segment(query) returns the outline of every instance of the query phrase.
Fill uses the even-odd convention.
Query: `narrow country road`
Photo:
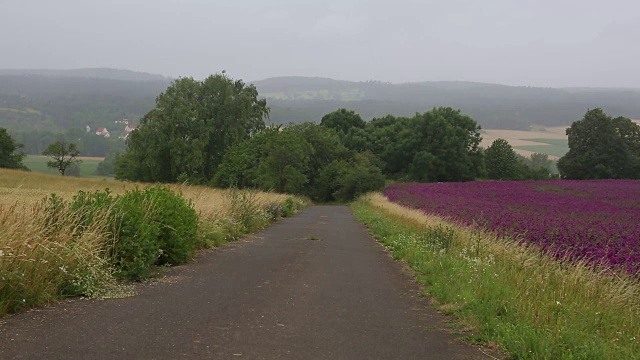
[[[346,359],[488,359],[478,348],[457,341],[458,336],[446,330],[445,318],[429,308],[410,278],[402,274],[402,266],[390,258],[383,248],[367,235],[366,228],[354,219],[348,207],[318,206],[304,211],[295,217],[282,220],[264,231],[222,249],[203,253],[192,264],[169,269],[163,279],[155,284],[141,286],[136,297],[105,300],[76,300],[6,318],[0,324],[0,359]]]

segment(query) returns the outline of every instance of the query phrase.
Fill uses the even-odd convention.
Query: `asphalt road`
[[[309,359],[488,359],[478,348],[462,343],[446,324],[446,318],[431,309],[409,277],[403,274],[402,265],[392,260],[380,245],[367,234],[366,228],[355,220],[346,206],[316,206],[294,217],[282,220],[264,231],[222,249],[204,252],[191,264],[170,269],[158,283],[139,286],[139,295],[130,298],[101,300],[75,300],[5,318],[0,325],[0,359],[24,358],[30,359]]]

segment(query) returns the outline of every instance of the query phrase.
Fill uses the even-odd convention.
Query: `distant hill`
[[[460,109],[475,119],[485,128],[515,129],[527,130],[532,125],[556,126],[567,125],[582,117],[588,109],[600,107],[613,116],[640,117],[640,89],[576,88],[564,89],[510,86],[494,84],[454,81],[424,82],[395,84],[376,81],[360,82],[339,81],[326,78],[282,77],[253,82],[260,94],[266,98],[271,108],[271,123],[285,123],[303,121],[319,121],[322,115],[341,107],[349,108],[359,113],[367,120],[389,114],[400,116],[410,116],[418,112],[424,112],[439,106],[449,106]]]
[[[60,70],[48,69],[0,69],[0,76],[7,75],[29,76],[32,75],[49,77],[64,78],[72,77],[75,78],[88,78],[114,80],[131,81],[166,81],[171,79],[162,75],[135,71],[106,68],[87,68],[83,69]]]
[[[389,114],[397,116],[411,116],[418,112],[424,112],[438,106],[448,106],[460,109],[472,117],[484,128],[526,130],[532,125],[551,126],[567,125],[583,116],[588,109],[602,107],[609,115],[640,119],[640,89],[569,88],[565,89],[508,86],[495,84],[456,81],[422,82],[395,84],[377,81],[355,82],[316,77],[291,77],[273,78],[250,82],[256,86],[261,96],[266,98],[271,109],[269,124],[276,124],[309,121],[319,122],[322,116],[339,108],[349,108],[359,113],[367,120]],[[156,97],[170,85],[172,79],[161,75],[125,70],[97,68],[70,70],[0,70],[0,127],[8,128],[11,132],[36,130],[55,131],[102,127],[109,128],[119,118],[137,120],[154,107]]]
[[[121,118],[138,119],[154,107],[156,97],[169,86],[171,79],[160,75],[113,69],[80,69],[78,70],[0,70],[0,127],[4,127],[14,132],[35,130],[56,131],[63,131],[74,128],[83,130],[87,124],[92,128],[101,127],[111,128],[115,120]]]

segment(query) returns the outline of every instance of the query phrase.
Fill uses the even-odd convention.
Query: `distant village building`
[[[102,136],[109,139],[110,135],[107,129],[101,127],[96,130],[96,135]]]
[[[127,119],[117,119],[119,120],[115,120],[115,124],[122,124],[127,125],[129,124],[129,120]]]
[[[130,125],[126,125],[123,131],[119,137],[121,139],[127,139],[131,132],[136,129],[136,126]]]
[[[86,125],[86,132],[89,133],[91,132],[91,127],[88,125]]]

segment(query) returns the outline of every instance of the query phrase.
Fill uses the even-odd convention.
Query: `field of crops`
[[[392,201],[468,225],[479,226],[503,236],[510,236],[538,246],[559,258],[575,260],[584,260],[591,264],[609,267],[640,276],[640,181],[603,180],[599,181],[563,181],[484,182],[419,184],[415,183],[392,185],[385,191],[385,195]]]

